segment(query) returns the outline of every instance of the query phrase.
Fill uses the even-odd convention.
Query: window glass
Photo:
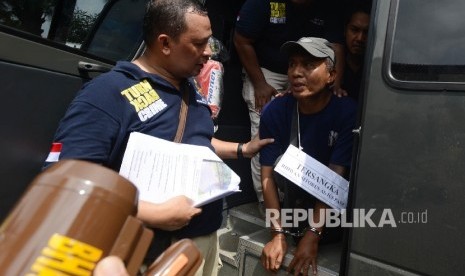
[[[57,0],[4,0],[0,2],[0,24],[6,25],[32,34],[45,37],[47,36],[52,15],[56,5]]]
[[[393,45],[392,46],[391,69],[392,76],[397,80],[412,81],[451,82],[465,82],[465,27],[465,17],[463,13],[465,9],[465,1],[438,0],[409,0],[407,1],[398,1],[398,12],[395,24]]]
[[[142,41],[142,29],[144,13],[147,0],[123,0],[115,2],[105,10],[101,20],[98,25],[91,34],[83,47],[87,52],[113,60],[128,60],[134,56]]]
[[[0,23],[14,29],[76,49],[113,61],[132,58],[141,42],[142,23],[146,0],[1,0],[0,5]]]
[[[34,35],[35,35],[65,44],[71,47],[79,47],[85,39],[95,21],[107,0],[71,0],[67,1],[55,0],[2,0],[0,8],[0,23]]]

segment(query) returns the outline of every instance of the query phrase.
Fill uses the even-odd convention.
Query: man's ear
[[[334,70],[329,71],[328,74],[329,72],[329,77],[327,81],[327,84],[331,85],[333,84],[335,80],[337,75],[337,70],[336,72],[335,65],[333,69]]]
[[[162,34],[158,36],[158,39],[160,47],[163,53],[166,55],[170,54],[171,48],[170,42],[171,43],[170,37],[164,34]]]

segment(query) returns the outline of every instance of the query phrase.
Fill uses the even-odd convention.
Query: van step
[[[220,257],[223,263],[227,263],[232,266],[236,268],[239,266],[236,260],[237,250],[237,246],[239,243],[239,236],[231,229],[225,227],[218,230],[219,241],[220,249]]]
[[[258,202],[254,202],[245,204],[229,209],[229,215],[256,225],[265,228],[265,213],[264,209],[260,210],[261,207],[260,207]]]
[[[222,227],[218,230],[220,249],[220,255],[224,268],[220,271],[222,276],[241,275],[245,276],[254,275],[270,275],[263,268],[260,262],[260,258],[263,247],[270,239],[269,231],[265,227],[264,212],[259,210],[258,202],[254,202],[234,207],[224,212],[224,218]],[[323,276],[336,276],[338,275],[342,246],[342,242],[337,243],[320,245],[318,259],[318,275]],[[293,257],[292,253],[295,249],[292,238],[289,237],[288,243],[290,246],[283,262],[283,269],[279,271],[277,275],[286,275],[286,269]]]
[[[247,204],[232,208],[224,212],[224,218],[222,227],[218,231],[220,250],[220,256],[222,261],[236,268],[238,267],[237,257],[237,253],[240,237],[252,234],[263,229],[264,224],[264,220],[254,216],[259,215],[257,208],[257,203],[253,204]]]

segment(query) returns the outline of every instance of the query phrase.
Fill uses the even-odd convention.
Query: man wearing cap
[[[281,46],[281,51],[287,55],[289,59],[287,74],[290,86],[290,93],[272,100],[264,109],[260,121],[260,138],[274,138],[275,142],[264,147],[260,152],[262,184],[265,205],[267,209],[296,208],[308,210],[313,210],[313,220],[301,222],[298,227],[290,229],[283,229],[280,223],[272,225],[271,231],[272,239],[263,249],[261,261],[266,270],[275,272],[279,269],[287,250],[286,234],[292,233],[297,246],[293,259],[288,268],[288,272],[293,270],[296,275],[302,272],[307,275],[309,268],[316,274],[316,266],[318,247],[319,242],[333,239],[332,228],[323,229],[324,212],[320,214],[321,209],[330,208],[306,192],[277,174],[273,173],[273,168],[277,160],[286,150],[291,143],[295,145],[303,151],[342,176],[347,176],[350,169],[353,136],[351,130],[355,128],[356,106],[355,101],[349,97],[340,98],[332,94],[330,88],[336,76],[334,51],[327,40],[313,37],[304,37],[296,41],[288,41]],[[285,194],[284,200],[281,205],[277,192],[277,185]]]
[[[258,132],[261,111],[265,104],[271,100],[278,93],[286,91],[288,87],[286,72],[287,68],[287,56],[279,51],[281,46],[285,41],[296,40],[304,36],[321,37],[331,42],[339,59],[344,60],[344,45],[343,26],[341,1],[329,0],[246,0],[240,10],[235,27],[234,44],[244,70],[243,80],[242,95],[248,108],[251,125],[251,137],[255,136]],[[263,201],[260,177],[260,166],[258,156],[251,158],[251,168],[253,184],[259,202]],[[342,78],[342,73],[334,81],[334,91],[339,91]],[[339,73],[343,71],[345,65],[341,62],[337,65]]]

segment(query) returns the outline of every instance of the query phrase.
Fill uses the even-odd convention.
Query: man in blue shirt
[[[198,74],[211,55],[211,51],[207,44],[212,34],[210,23],[206,10],[194,0],[158,0],[149,2],[144,20],[143,32],[146,49],[142,56],[131,62],[119,62],[111,71],[96,78],[83,86],[67,111],[58,128],[54,140],[62,145],[60,159],[81,159],[101,164],[117,171],[119,170],[130,132],[135,131],[172,141],[177,131],[183,97],[187,99],[187,115],[181,143],[205,146],[213,150],[222,158],[236,158],[239,154],[249,158],[270,140],[254,140],[244,145],[213,139],[213,124],[209,107],[205,99],[200,96],[190,77]],[[215,201],[204,206],[200,209],[192,206],[192,202],[186,196],[179,196],[160,204],[139,201],[137,217],[150,227],[174,232],[176,238],[192,238],[202,252],[205,261],[199,273],[206,275],[217,275],[219,259],[217,231],[222,223],[222,200]]]
[[[294,41],[302,37],[323,37],[332,43],[336,50],[336,56],[340,61],[337,65],[337,70],[339,74],[334,83],[334,91],[339,90],[344,65],[343,36],[343,22],[339,13],[342,9],[338,0],[248,0],[242,6],[235,26],[234,43],[244,70],[242,94],[248,107],[251,124],[251,137],[255,136],[258,131],[261,111],[263,107],[275,94],[286,91],[288,86],[286,73],[287,69],[287,56],[279,51],[281,46],[285,41]],[[260,179],[260,167],[257,154],[251,161],[252,178],[259,202],[263,200]]]
[[[340,98],[332,94],[330,88],[336,76],[335,65],[335,55],[327,40],[311,37],[304,37],[296,41],[286,42],[280,49],[289,56],[288,75],[291,93],[276,98],[267,105],[263,111],[260,123],[260,137],[269,138],[274,138],[274,143],[264,146],[260,152],[261,171],[264,202],[267,209],[281,210],[277,186],[278,176],[274,175],[273,171],[275,163],[293,141],[292,137],[296,137],[297,146],[303,151],[342,176],[346,176],[350,168],[353,136],[352,131],[355,125],[356,105],[355,101],[348,97]],[[320,211],[329,207],[295,185],[287,181],[288,189],[298,196],[293,200],[289,198],[290,205],[284,208],[313,209],[313,220],[316,225],[305,225],[297,230],[303,234],[299,237],[294,257],[287,270],[293,270],[297,273],[303,270],[303,275],[307,275],[310,266],[316,275],[316,261],[320,236],[323,231],[322,222],[326,219]],[[287,244],[282,225],[273,225],[272,230],[272,240],[266,244],[262,253],[262,263],[266,269],[275,272],[280,268],[282,260],[287,250]],[[294,119],[297,123],[295,129],[291,128]]]

